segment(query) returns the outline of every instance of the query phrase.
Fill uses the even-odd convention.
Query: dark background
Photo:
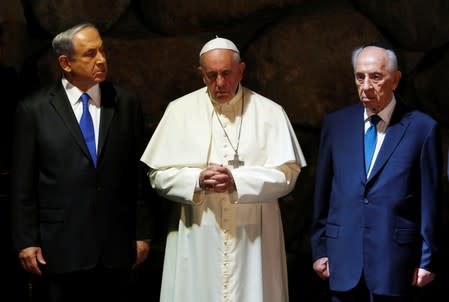
[[[448,89],[449,81],[449,2],[444,0],[232,0],[225,1],[215,0],[70,0],[10,0],[0,2],[0,23],[4,31],[4,51],[1,63],[13,69],[1,69],[7,78],[17,75],[19,87],[13,97],[3,93],[14,86],[5,80],[1,81],[2,121],[9,115],[6,111],[10,103],[58,77],[59,71],[51,50],[51,40],[56,33],[76,23],[90,21],[98,26],[104,39],[110,66],[110,79],[137,92],[143,100],[148,139],[157,124],[168,102],[204,85],[196,71],[199,51],[204,43],[216,35],[232,39],[237,45],[247,66],[244,82],[246,86],[284,106],[294,127],[308,163],[300,175],[295,190],[280,201],[283,217],[288,263],[291,301],[326,301],[326,283],[318,279],[312,271],[309,241],[309,232],[316,159],[321,121],[325,114],[357,101],[349,56],[355,47],[376,40],[386,40],[396,48],[403,77],[397,91],[406,103],[429,114],[441,124],[442,153],[445,157],[441,172],[443,183],[443,213],[445,220],[443,233],[447,238],[449,217],[448,211],[449,187],[446,174],[449,139]],[[167,221],[170,210],[170,202],[160,198],[153,193],[151,200],[155,213],[153,247],[148,261],[136,271],[136,295],[143,296],[146,301],[158,301]],[[444,259],[440,274],[434,283],[426,289],[427,301],[439,301],[435,297],[440,294],[444,296],[449,277],[445,273],[449,268],[448,260]],[[8,212],[3,210],[6,200],[1,199],[3,213]],[[7,215],[2,215],[2,222],[8,221]],[[449,255],[447,244],[444,248],[445,255]]]

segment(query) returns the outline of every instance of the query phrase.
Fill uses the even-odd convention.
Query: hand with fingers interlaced
[[[200,188],[206,191],[218,193],[231,192],[235,190],[235,184],[230,170],[222,165],[211,163],[200,173],[199,180],[199,184]]]

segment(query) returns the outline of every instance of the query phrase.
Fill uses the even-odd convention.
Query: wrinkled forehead
[[[385,70],[387,66],[388,58],[386,53],[384,49],[376,47],[370,47],[365,48],[360,52],[355,61],[355,65],[354,72],[372,72],[378,70]]]

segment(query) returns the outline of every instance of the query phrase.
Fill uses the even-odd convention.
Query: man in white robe
[[[200,53],[200,70],[205,87],[170,102],[141,159],[150,167],[149,177],[152,187],[162,196],[177,203],[179,211],[175,229],[168,233],[165,252],[160,302],[211,302],[222,301],[245,302],[288,302],[287,268],[282,224],[278,199],[292,191],[301,168],[307,165],[287,115],[280,105],[240,85],[246,65],[241,61],[238,49],[232,41],[218,37],[205,44]]]

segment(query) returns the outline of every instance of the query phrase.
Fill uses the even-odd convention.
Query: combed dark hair
[[[55,36],[52,42],[52,46],[55,53],[58,57],[61,55],[66,55],[70,58],[73,58],[74,54],[73,41],[73,36],[80,31],[85,28],[92,28],[98,31],[98,29],[92,23],[86,22],[74,26],[62,32]]]

